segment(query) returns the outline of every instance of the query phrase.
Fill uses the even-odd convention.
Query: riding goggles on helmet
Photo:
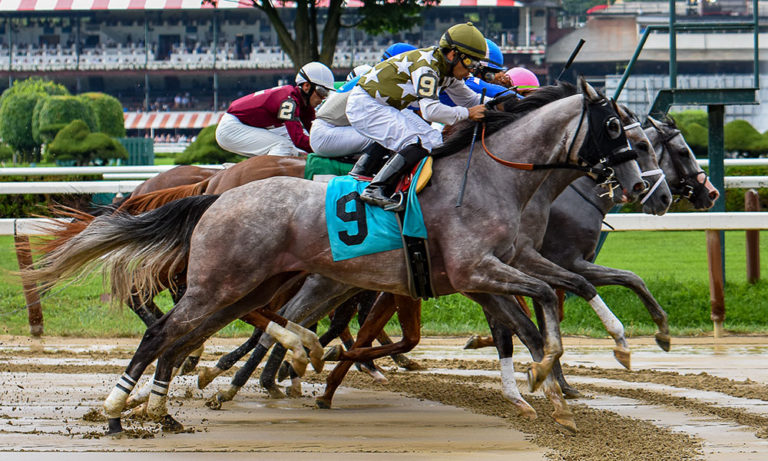
[[[330,90],[322,86],[316,85],[315,88],[315,92],[322,98],[326,98],[329,94]]]
[[[480,62],[474,59],[463,53],[458,55],[460,62],[472,73],[477,69],[480,64]]]

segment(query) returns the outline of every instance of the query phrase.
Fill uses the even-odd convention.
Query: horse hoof
[[[285,391],[288,398],[300,398],[303,396],[301,388],[301,384],[300,382],[296,385],[286,386],[286,391]]]
[[[198,388],[202,390],[210,384],[215,378],[224,371],[218,368],[219,367],[211,368],[206,367],[201,369],[198,373]]]
[[[180,368],[179,375],[185,375],[190,373],[194,371],[197,366],[199,362],[200,358],[199,356],[195,357],[196,356],[188,356],[185,360]]]
[[[529,420],[533,420],[537,418],[537,413],[535,409],[528,404],[528,402],[522,399],[514,398],[510,398],[505,395],[505,399],[506,398],[514,405],[517,410],[519,415]]]
[[[369,368],[365,367],[363,369],[366,373],[370,375],[373,380],[378,384],[382,384],[383,385],[388,384],[388,379],[378,370],[370,370]]]
[[[321,357],[324,355],[322,349],[317,351],[313,351],[309,353],[310,362],[315,372],[319,373],[323,371],[325,360]]]
[[[631,362],[630,358],[631,352],[627,349],[619,347],[615,347],[614,350],[614,355],[617,361],[628,370],[632,369],[631,368]]]
[[[575,399],[582,398],[583,396],[577,389],[568,385],[564,385],[562,386],[561,387],[562,393],[565,399]]]
[[[317,398],[315,401],[316,407],[319,409],[331,409],[331,401],[324,398]]]
[[[555,411],[552,415],[556,423],[560,426],[572,433],[577,433],[578,429],[574,420],[573,415],[570,411]]]
[[[129,414],[132,417],[138,418],[142,418],[147,416],[147,402],[144,402],[144,403],[137,406],[132,409]]]
[[[306,372],[307,366],[309,362],[306,357],[307,356],[301,357],[294,354],[291,361],[291,366],[299,377],[303,377]]]
[[[418,371],[426,369],[415,361],[402,354],[397,354],[392,357],[396,364],[402,368],[408,371]]]
[[[656,333],[655,338],[657,344],[660,348],[666,352],[670,352],[671,343],[671,339],[669,335],[661,333]]]
[[[325,361],[338,361],[341,355],[342,351],[342,347],[339,345],[335,345],[327,348],[322,358]]]
[[[105,435],[114,435],[122,433],[123,431],[120,418],[108,418],[108,429]]]
[[[269,398],[276,399],[282,399],[286,398],[286,394],[281,391],[278,387],[275,386],[273,387],[266,388],[267,392],[268,392]]]
[[[283,362],[280,367],[276,376],[277,381],[283,381],[287,378],[289,377],[291,368],[289,363],[287,362]]]
[[[471,349],[476,349],[478,348],[478,344],[479,336],[477,335],[473,335],[468,339],[463,348],[464,349],[466,350]]]
[[[537,362],[533,362],[527,373],[528,382],[529,388],[529,392],[535,392],[540,386],[545,379],[548,373],[543,373],[543,368],[541,364]]]
[[[167,414],[162,417],[160,421],[161,427],[163,432],[180,432],[184,430],[184,426],[168,414]]]

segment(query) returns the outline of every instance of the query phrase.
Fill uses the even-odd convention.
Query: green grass
[[[631,270],[644,278],[649,288],[669,315],[669,321],[673,335],[695,335],[711,331],[705,234],[701,232],[618,232],[610,235],[598,259],[598,263],[613,267]],[[145,329],[137,317],[125,307],[115,307],[100,298],[104,291],[99,277],[93,276],[83,283],[56,286],[42,300],[46,335],[98,337],[140,336]],[[765,257],[761,262],[762,282],[752,286],[745,281],[744,232],[726,232],[726,329],[741,333],[768,333],[768,265]],[[423,335],[461,335],[473,332],[487,332],[487,324],[479,306],[460,295],[452,295],[425,302],[422,315]],[[0,334],[29,334],[23,293],[19,281],[9,272],[17,269],[12,237],[0,237]],[[604,287],[598,289],[602,297],[622,321],[629,335],[646,335],[655,332],[655,326],[639,300],[630,290],[620,287]],[[605,337],[606,333],[585,301],[571,296],[566,302],[562,333]],[[221,336],[248,336],[251,328],[240,322],[235,322],[220,332]],[[167,295],[162,295],[156,300],[163,310],[170,308],[171,302]],[[392,333],[400,332],[394,321],[387,328]],[[762,232],[761,239],[765,246],[768,232]]]

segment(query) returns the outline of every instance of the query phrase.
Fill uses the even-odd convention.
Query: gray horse
[[[182,260],[188,254],[187,291],[177,305],[146,332],[130,364],[104,404],[111,432],[121,432],[120,416],[130,392],[148,365],[159,358],[147,412],[172,427],[182,427],[166,411],[167,392],[174,364],[213,333],[255,307],[262,306],[305,272],[321,274],[352,286],[409,296],[407,274],[400,251],[390,251],[334,263],[329,247],[324,209],[325,185],[291,178],[272,178],[235,188],[219,196],[187,198],[138,216],[111,215],[97,218],[81,234],[45,258],[42,268],[29,274],[32,280],[54,283],[63,272],[71,273],[71,263],[88,260],[82,253],[112,269],[113,294],[123,300],[129,286],[154,287],[171,262]],[[461,209],[445,198],[454,195],[467,163],[467,148],[437,160],[431,185],[420,196],[432,251],[433,287],[438,296],[458,292],[498,297],[520,294],[531,297],[541,306],[545,353],[531,365],[532,387],[536,387],[546,380],[556,359],[562,354],[555,292],[545,283],[508,264],[514,258],[521,211],[552,170],[521,171],[502,168],[486,157],[477,156],[468,175],[472,184]],[[510,113],[489,111],[486,117],[489,130],[488,147],[503,158],[526,164],[566,164],[615,177],[630,200],[636,198],[645,188],[617,116],[609,102],[582,80],[582,94],[551,102],[538,109]],[[512,329],[519,316],[498,304],[483,306]],[[563,401],[553,416],[565,426],[575,428],[572,415]],[[187,216],[192,206],[208,208],[201,218]],[[111,267],[111,263],[133,261],[129,267]],[[132,240],[134,234],[142,234],[147,241]],[[152,223],[156,231],[149,236],[145,230]],[[189,242],[180,240],[193,228]]]

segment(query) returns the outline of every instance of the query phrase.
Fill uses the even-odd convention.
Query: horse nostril
[[[709,196],[712,200],[716,200],[719,196],[719,192],[716,190],[712,190],[714,191],[710,191]]]
[[[633,187],[633,191],[637,193],[641,193],[647,190],[647,183],[644,181],[643,181],[636,183]]]

